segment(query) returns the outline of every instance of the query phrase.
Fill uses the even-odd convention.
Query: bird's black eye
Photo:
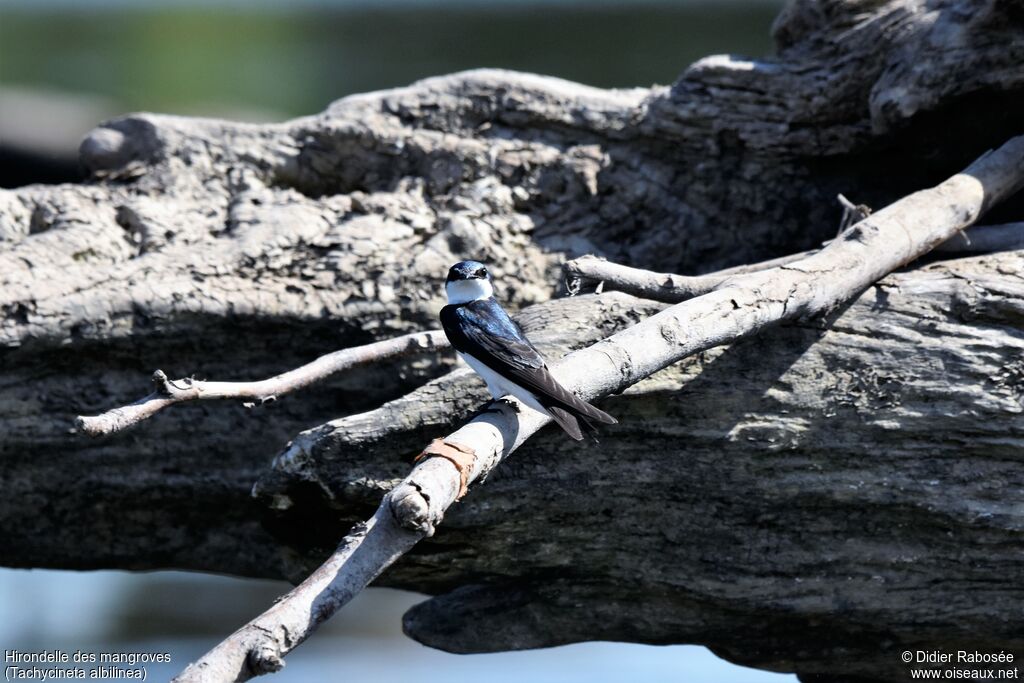
[[[474,273],[475,277],[480,278],[484,278],[487,276],[487,272],[485,268],[480,268]]]

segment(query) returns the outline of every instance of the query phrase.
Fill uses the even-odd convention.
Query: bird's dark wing
[[[543,358],[517,325],[493,298],[459,305],[444,306],[440,314],[442,326],[453,347],[476,358],[504,376],[512,377],[512,373],[540,369],[546,365]]]
[[[454,348],[475,358],[496,372],[534,394],[540,403],[547,408],[555,407],[572,415],[609,424],[617,423],[613,417],[582,400],[558,383],[548,369],[543,358],[498,303],[493,298],[464,304],[445,306],[441,312],[442,326]]]

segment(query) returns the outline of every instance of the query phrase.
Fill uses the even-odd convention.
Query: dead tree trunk
[[[449,263],[469,255],[489,262],[510,307],[528,307],[520,319],[553,356],[633,324],[662,305],[617,294],[554,301],[562,260],[590,252],[649,270],[696,274],[813,247],[835,235],[838,191],[875,207],[948,176],[1024,127],[1024,18],[1014,1],[791,2],[775,24],[779,55],[764,62],[712,56],[689,67],[672,87],[605,92],[554,79],[497,71],[470,72],[338,101],[321,115],[268,127],[140,114],[103,124],[82,143],[90,183],[0,192],[0,532],[7,566],[159,568],[175,567],[301,579],[408,469],[408,457],[480,406],[482,387],[446,355],[423,355],[363,369],[252,412],[228,403],[187,406],[164,412],[132,431],[96,440],[72,432],[74,415],[96,413],[141,395],[152,369],[219,379],[263,379],[338,348],[434,327]],[[594,639],[705,643],[730,659],[767,668],[899,679],[903,648],[1022,648],[1021,510],[1024,505],[1024,252],[942,262],[889,277],[830,320],[789,326],[670,367],[614,400],[621,424],[596,447],[570,445],[553,433],[534,439],[449,515],[437,535],[388,572],[382,582],[439,594],[406,617],[410,635],[456,651],[498,650]],[[1018,196],[990,219],[1021,219],[1024,205]]]

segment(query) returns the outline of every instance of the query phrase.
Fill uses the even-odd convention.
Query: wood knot
[[[429,496],[423,492],[419,486],[413,483],[403,483],[389,493],[389,503],[392,514],[400,526],[408,530],[422,534],[427,537],[433,536],[435,528],[430,506]]]
[[[276,649],[267,645],[262,645],[253,649],[248,653],[247,662],[249,669],[257,676],[277,672],[283,669],[285,664],[280,652]]]

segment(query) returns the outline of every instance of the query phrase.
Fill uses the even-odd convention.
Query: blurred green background
[[[353,93],[403,85],[424,77],[478,67],[500,67],[554,75],[605,88],[670,84],[691,61],[708,54],[728,52],[757,57],[771,52],[770,27],[781,0],[623,2],[472,0],[343,2],[301,0],[289,3],[168,0],[0,0],[0,186],[78,179],[76,152],[79,139],[102,119],[141,110],[267,121],[320,112],[331,100]],[[0,649],[90,649],[94,651],[169,651],[172,664],[149,669],[149,680],[165,680],[287,590],[286,584],[169,572],[135,574],[113,571],[83,573],[0,569]],[[400,634],[400,614],[422,596],[373,588],[288,659],[288,667],[271,679],[280,683],[333,680],[502,681],[792,681],[796,678],[731,666],[700,647],[588,643],[541,651],[460,657],[423,648]]]
[[[317,113],[333,100],[348,94],[404,85],[424,77],[479,67],[499,67],[553,75],[604,88],[670,84],[691,61],[708,54],[728,52],[759,57],[772,51],[769,28],[782,0],[701,0],[626,2],[571,0],[376,0],[297,0],[292,2],[167,0],[0,0],[0,186],[12,187],[33,182],[58,182],[78,179],[77,143],[98,121],[131,111],[154,111],[266,122]]]
[[[778,8],[778,2],[618,2],[444,2],[306,3],[221,3],[213,6],[155,1],[91,3],[34,1],[2,3],[0,82],[104,95],[122,109],[198,113],[238,110],[282,116],[312,114],[342,95],[407,84],[422,77],[479,67],[501,67],[554,75],[597,86],[626,87],[671,83],[688,63],[707,54],[729,51],[761,56],[772,49],[768,28]]]

